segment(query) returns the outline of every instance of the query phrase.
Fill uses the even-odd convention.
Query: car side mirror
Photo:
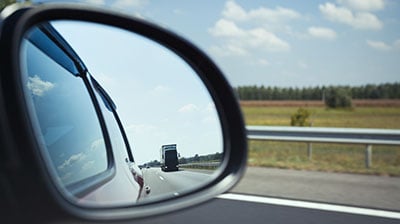
[[[247,157],[247,145],[245,128],[238,102],[230,86],[219,69],[203,52],[186,40],[167,30],[143,20],[104,10],[79,6],[58,4],[27,7],[12,6],[3,17],[0,40],[0,63],[1,84],[0,89],[1,117],[1,156],[8,162],[4,172],[10,174],[7,183],[13,197],[6,204],[20,204],[18,218],[38,222],[73,220],[114,220],[139,218],[173,211],[206,201],[230,189],[240,178],[244,171]],[[195,175],[200,181],[191,183],[187,175]],[[179,181],[181,188],[167,181]]]

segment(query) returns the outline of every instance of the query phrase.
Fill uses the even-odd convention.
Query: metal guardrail
[[[400,130],[388,129],[371,129],[349,128],[329,128],[307,127],[294,127],[272,126],[246,126],[248,139],[253,140],[289,141],[298,142],[304,142],[308,143],[308,155],[310,160],[312,157],[312,143],[334,143],[357,144],[366,144],[365,161],[367,168],[371,167],[372,161],[372,145],[400,145]]]

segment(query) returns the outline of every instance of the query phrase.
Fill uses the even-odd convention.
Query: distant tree
[[[311,112],[308,110],[303,108],[299,108],[293,115],[292,113],[291,120],[291,126],[311,126],[310,120]]]
[[[222,153],[217,153],[219,152],[216,153],[213,155],[211,160],[218,161],[222,160]]]
[[[302,96],[301,91],[297,86],[294,90],[294,94],[292,100],[301,100],[301,94]]]
[[[396,83],[392,85],[391,84],[390,93],[390,98],[395,99],[399,99],[400,97],[400,83]]]
[[[277,87],[273,87],[272,92],[272,100],[278,100],[280,95],[280,89]]]
[[[186,164],[187,163],[187,159],[185,157],[181,157],[180,159],[179,157],[179,164]]]
[[[340,87],[335,88],[331,87],[326,91],[325,100],[325,105],[329,108],[351,108],[352,106],[352,99],[350,90],[348,88]]]
[[[160,162],[156,160],[152,161],[151,161],[146,164],[150,166],[152,167],[155,167],[160,166]]]
[[[335,86],[309,87],[299,88],[287,87],[255,86],[257,85],[249,86],[241,86],[234,89],[240,100],[318,100],[322,99],[325,100],[327,95],[332,91],[345,91],[354,99],[400,99],[400,83],[386,83],[384,84],[370,84],[362,86]],[[339,89],[345,89],[343,90],[337,90]]]

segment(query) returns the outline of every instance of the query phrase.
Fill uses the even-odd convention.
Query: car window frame
[[[117,112],[117,107],[116,105],[110,96],[107,92],[98,82],[92,75],[89,75],[89,78],[92,84],[95,91],[97,91],[98,95],[100,96],[110,113],[112,113],[115,122],[116,122],[119,129],[120,134],[123,139],[125,148],[127,153],[129,162],[130,162],[134,163],[135,161],[132,152],[131,144],[130,144],[128,139],[124,128]]]

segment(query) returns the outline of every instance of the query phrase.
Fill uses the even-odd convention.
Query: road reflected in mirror
[[[206,185],[216,177],[223,160],[223,137],[217,109],[209,92],[194,70],[183,60],[171,51],[155,42],[133,33],[108,26],[84,22],[70,21],[52,21],[34,26],[26,35],[23,41],[21,51],[22,78],[31,118],[46,165],[56,184],[65,195],[74,202],[86,206],[108,206],[131,205],[178,197]]]

